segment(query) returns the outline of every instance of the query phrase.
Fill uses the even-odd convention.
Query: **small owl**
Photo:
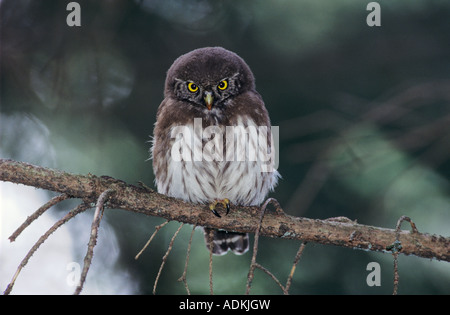
[[[249,67],[242,58],[232,52],[220,47],[209,47],[194,50],[176,59],[168,71],[165,83],[164,98],[158,109],[151,150],[157,192],[193,203],[208,204],[213,214],[221,218],[217,206],[222,204],[227,215],[231,205],[259,206],[277,183],[280,174],[273,168],[275,153],[269,116],[261,96],[255,89],[255,79]],[[244,254],[249,248],[248,234],[217,230],[213,230],[212,252],[216,255],[224,255],[230,250],[236,254]],[[209,249],[208,234],[211,230],[205,228],[206,245]]]

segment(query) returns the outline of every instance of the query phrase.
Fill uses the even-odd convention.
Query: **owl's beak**
[[[212,108],[213,100],[213,96],[212,92],[208,91],[207,90],[204,94],[204,99],[206,106],[209,109],[207,110],[211,110]]]

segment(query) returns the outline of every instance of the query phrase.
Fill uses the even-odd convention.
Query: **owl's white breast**
[[[156,178],[158,192],[177,198],[196,203],[208,203],[216,199],[229,199],[233,204],[244,205],[259,205],[264,201],[268,193],[276,186],[279,176],[277,171],[268,172],[263,170],[268,161],[258,158],[267,153],[267,147],[258,144],[258,135],[252,132],[245,134],[234,134],[230,136],[225,133],[231,130],[223,126],[213,126],[206,128],[201,127],[200,133],[198,124],[191,123],[185,126],[172,126],[171,130],[173,138],[170,149],[166,151],[165,156],[154,156],[153,159],[165,158],[167,162],[167,177]],[[254,122],[246,117],[238,119],[237,125],[257,127]],[[253,152],[254,156],[249,158],[249,152]],[[230,151],[231,145],[235,149]],[[212,133],[214,137],[209,140]],[[235,154],[226,154],[231,152]]]

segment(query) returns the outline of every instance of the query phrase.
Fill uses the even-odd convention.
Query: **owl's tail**
[[[248,233],[229,232],[221,230],[212,229],[204,228],[206,247],[207,245],[208,251],[210,248],[210,244],[212,244],[212,253],[215,255],[225,255],[230,249],[234,254],[241,255],[247,252],[249,248],[249,237]],[[210,241],[210,232],[212,234],[212,238]]]

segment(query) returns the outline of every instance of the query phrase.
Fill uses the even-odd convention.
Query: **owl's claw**
[[[214,209],[211,209],[212,213],[216,216],[220,218],[221,218],[220,214]]]
[[[230,210],[230,201],[227,199],[224,200],[226,209],[226,214],[227,216]]]
[[[222,200],[216,200],[212,203],[209,205],[210,209],[214,215],[218,216],[217,217],[221,218],[220,214],[215,210],[216,205],[219,203],[221,203],[226,209],[226,214],[227,216],[230,210],[230,203],[229,199],[226,198]]]

